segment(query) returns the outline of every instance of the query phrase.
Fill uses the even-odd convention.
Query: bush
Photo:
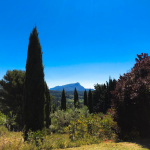
[[[0,125],[4,125],[6,122],[6,115],[4,115],[3,112],[2,114],[0,110]]]
[[[71,140],[79,139],[88,137],[89,138],[90,136],[94,136],[98,138],[103,138],[107,137],[107,139],[111,139],[113,137],[114,133],[115,132],[111,129],[115,129],[117,127],[117,123],[113,121],[113,118],[111,118],[111,114],[109,112],[107,116],[106,114],[105,116],[100,113],[100,114],[95,115],[90,115],[86,118],[82,116],[84,115],[80,115],[79,119],[70,122],[69,126],[64,128],[64,132],[68,132],[69,134],[69,138],[71,138]],[[100,118],[103,117],[103,119]]]
[[[85,106],[81,109],[82,108],[78,109],[73,106],[73,108],[66,111],[66,113],[63,109],[62,111],[60,110],[55,111],[55,113],[54,114],[50,114],[50,117],[53,118],[57,119],[58,125],[55,125],[55,127],[51,125],[50,128],[53,132],[59,131],[57,132],[59,133],[64,133],[63,127],[64,128],[66,126],[68,126],[71,120],[72,121],[78,119],[80,115],[84,115],[82,116],[87,117],[90,115],[88,109],[88,108],[89,107]]]
[[[7,134],[9,133],[7,128],[3,125],[0,125],[0,136],[4,136],[2,135]]]

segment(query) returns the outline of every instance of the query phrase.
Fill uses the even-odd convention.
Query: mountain
[[[76,86],[76,90],[79,91],[86,91],[84,90],[89,91],[89,89],[85,89],[84,87],[80,85],[81,84],[77,82],[77,83],[68,84],[60,86],[57,86],[53,88],[48,89],[50,90],[61,91],[63,91],[63,87],[65,91],[74,91]],[[94,89],[91,89],[91,91],[94,91]]]

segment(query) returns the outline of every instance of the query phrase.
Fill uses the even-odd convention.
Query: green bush
[[[89,107],[85,106],[82,108],[78,109],[73,106],[73,108],[66,111],[66,113],[63,109],[62,111],[60,110],[55,111],[55,113],[51,114],[50,115],[51,118],[53,118],[57,119],[57,123],[59,124],[56,124],[56,121],[54,126],[52,125],[51,124],[50,128],[53,132],[64,133],[64,129],[63,128],[69,125],[70,122],[75,120],[79,118],[80,115],[84,115],[82,116],[87,117],[90,115],[88,109],[88,108]]]
[[[9,133],[7,128],[3,125],[0,125],[0,136],[4,136],[2,135],[7,134]]]
[[[77,120],[73,121],[70,122],[69,126],[64,128],[64,132],[70,133],[69,134],[69,138],[71,138],[71,140],[79,139],[88,137],[88,138],[92,136],[100,138],[104,138],[111,139],[114,133],[114,131],[112,129],[116,128],[117,124],[117,123],[113,121],[113,118],[111,118],[111,114],[109,113],[105,116],[101,114],[101,116],[99,115],[93,114],[89,115],[86,119],[83,115],[80,115],[80,116]],[[103,119],[100,118],[103,117]]]
[[[6,115],[4,115],[3,112],[2,114],[0,110],[0,125],[4,125],[6,122]]]

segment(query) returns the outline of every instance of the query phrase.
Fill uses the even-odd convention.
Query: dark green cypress
[[[29,40],[28,51],[27,56],[26,71],[24,89],[24,98],[23,102],[24,102],[23,108],[24,124],[25,125],[26,125],[25,133],[25,137],[24,140],[26,141],[28,137],[27,133],[29,130],[30,129],[33,131],[42,130],[42,129],[44,126],[44,91],[44,69],[42,59],[42,54],[40,42],[39,40],[37,31],[36,26],[35,27],[30,35]]]
[[[87,106],[88,106],[87,103],[87,93],[85,89],[84,94],[84,105]]]
[[[89,104],[88,105],[90,115],[92,112],[93,114],[93,101],[91,89],[89,89],[88,96],[88,100]]]
[[[75,108],[79,107],[79,105],[78,94],[75,86],[74,97],[74,104]]]
[[[76,90],[76,101],[77,103],[76,108],[80,108],[80,104],[78,96],[78,92]]]
[[[76,95],[76,89],[75,87],[74,94],[74,105],[76,109],[76,104],[77,100]]]
[[[66,100],[65,91],[63,87],[61,102],[61,110],[67,111],[66,110]]]

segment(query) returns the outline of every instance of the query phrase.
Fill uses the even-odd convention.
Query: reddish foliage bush
[[[112,96],[113,94],[112,105],[115,110],[116,110],[116,114],[114,116],[114,121],[117,121],[118,125],[119,126],[121,130],[120,131],[119,136],[121,139],[130,138],[126,135],[130,135],[131,132],[136,129],[137,132],[139,132],[140,136],[146,136],[150,135],[150,128],[149,130],[150,122],[150,118],[149,120],[150,112],[150,94],[148,91],[148,87],[150,87],[150,58],[148,54],[144,54],[143,56],[143,53],[140,55],[137,54],[139,61],[136,57],[136,62],[135,66],[130,70],[132,71],[126,74],[124,72],[124,76],[120,76],[120,78],[116,84],[116,86],[115,91],[111,91]]]

